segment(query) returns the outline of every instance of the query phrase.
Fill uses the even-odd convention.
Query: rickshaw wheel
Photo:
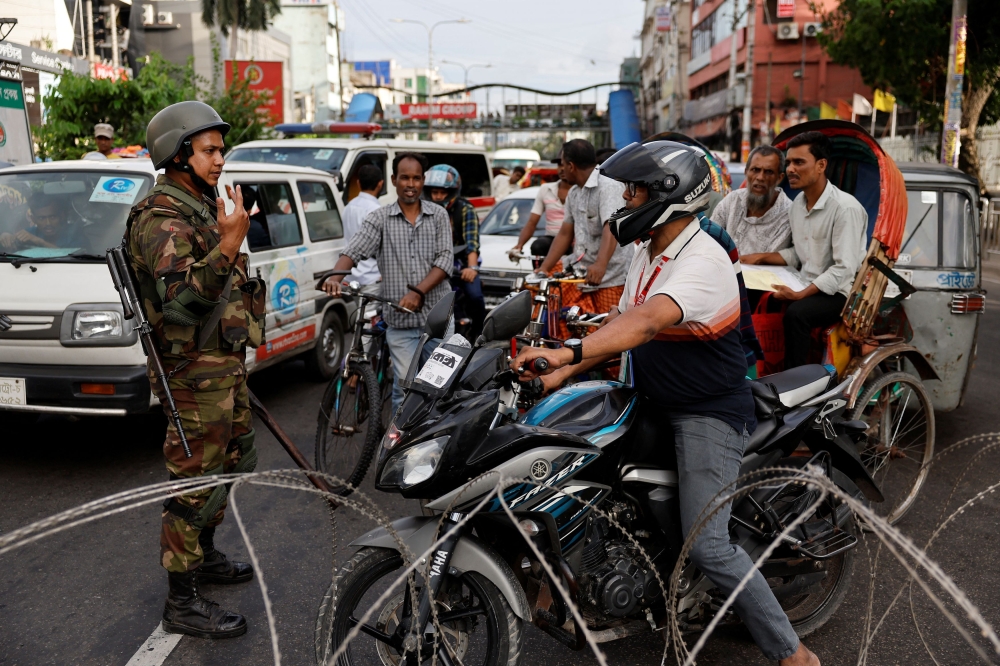
[[[864,421],[869,427],[859,444],[859,455],[884,495],[885,502],[872,504],[872,509],[891,524],[896,524],[913,505],[928,473],[928,465],[934,453],[935,433],[935,421],[933,407],[929,396],[918,378],[905,372],[892,372],[876,378],[867,386],[856,403],[852,415],[852,419]]]

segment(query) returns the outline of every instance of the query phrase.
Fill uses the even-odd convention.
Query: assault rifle
[[[185,456],[191,459],[192,453],[184,432],[180,416],[168,384],[168,379],[153,331],[144,311],[137,279],[130,265],[123,242],[121,245],[107,250],[106,257],[111,276],[122,303],[125,320],[136,319],[138,325],[135,327],[139,335],[145,355],[152,359],[156,375],[165,395],[172,419],[180,438]]]

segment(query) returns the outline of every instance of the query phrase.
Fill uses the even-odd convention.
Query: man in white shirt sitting
[[[367,164],[360,167],[358,171],[358,176],[361,192],[349,202],[345,208],[343,217],[344,239],[345,246],[349,244],[351,240],[358,231],[367,215],[381,206],[377,198],[383,187],[384,181],[384,176],[380,168],[373,164]],[[356,280],[362,285],[373,284],[381,280],[376,258],[363,259],[351,269],[350,280]]]
[[[793,368],[807,363],[812,329],[829,326],[838,321],[866,251],[867,213],[858,201],[829,182],[825,174],[830,154],[830,140],[820,132],[808,131],[793,137],[788,143],[786,171],[790,186],[802,191],[795,199],[789,211],[793,246],[774,252],[744,255],[742,261],[747,264],[786,265],[799,268],[808,286],[799,292],[779,285],[774,297],[791,302],[785,314],[785,368]]]
[[[791,245],[791,232],[788,215],[792,202],[779,186],[784,176],[785,168],[785,158],[782,152],[770,145],[761,145],[751,151],[746,166],[746,187],[732,191],[717,205],[711,215],[711,220],[728,232],[742,255],[771,252],[776,252]]]

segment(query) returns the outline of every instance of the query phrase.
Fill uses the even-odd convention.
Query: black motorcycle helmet
[[[674,220],[693,215],[708,208],[711,189],[711,174],[703,153],[698,148],[671,141],[653,141],[644,144],[633,143],[620,150],[598,167],[602,175],[624,183],[638,183],[648,187],[650,201],[634,209],[621,208],[609,218],[610,230],[620,245],[625,246],[647,236],[653,229]]]

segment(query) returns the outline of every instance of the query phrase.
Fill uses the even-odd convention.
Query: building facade
[[[640,32],[641,54],[639,60],[642,89],[638,98],[640,118],[643,133],[649,135],[677,129],[683,112],[683,107],[688,98],[686,82],[686,70],[690,41],[691,0],[645,0],[644,21]]]
[[[293,119],[297,122],[308,122],[341,119],[345,107],[344,102],[340,52],[341,37],[344,24],[344,12],[333,0],[283,0],[281,14],[275,17],[273,27],[291,37],[291,81],[289,87],[292,95]]]
[[[144,26],[146,53],[158,52],[166,59],[178,65],[186,65],[189,57],[193,58],[194,73],[219,91],[225,84],[225,72],[216,68],[230,52],[228,40],[217,27],[207,27],[202,21],[201,3],[184,0],[168,0],[152,3],[153,11],[148,13],[157,19],[155,24]],[[276,82],[275,89],[280,87],[284,119],[293,119],[292,106],[292,43],[291,36],[272,26],[266,32],[237,31],[237,61],[281,62],[282,81]]]
[[[681,131],[704,142],[712,148],[738,153],[747,59],[747,30],[754,30],[753,96],[752,111],[753,145],[768,140],[784,128],[807,119],[820,117],[822,108],[837,109],[838,100],[850,101],[855,92],[871,98],[871,90],[865,86],[856,70],[832,63],[817,41],[821,18],[814,10],[829,11],[835,8],[838,0],[796,0],[789,15],[779,17],[778,0],[758,0],[754,5],[752,15],[748,15],[746,0],[691,0],[690,27],[690,51],[685,70],[688,96],[679,125]]]

